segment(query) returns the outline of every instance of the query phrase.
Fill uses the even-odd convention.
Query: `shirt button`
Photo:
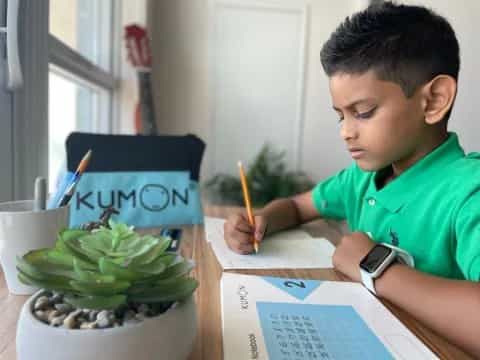
[[[375,206],[376,202],[377,201],[373,198],[371,198],[368,200],[368,204],[371,206]]]

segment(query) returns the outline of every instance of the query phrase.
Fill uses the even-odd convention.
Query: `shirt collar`
[[[385,169],[375,172],[375,175],[371,177],[370,183],[364,201],[371,201],[372,198],[382,206],[392,212],[396,212],[406,203],[415,197],[416,192],[420,187],[432,181],[436,177],[446,175],[442,171],[447,165],[465,156],[464,151],[460,145],[458,140],[458,136],[454,133],[450,132],[446,141],[406,170],[380,190],[377,190],[375,179],[385,173]]]

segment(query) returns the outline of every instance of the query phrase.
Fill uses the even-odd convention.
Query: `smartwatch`
[[[362,282],[367,289],[374,294],[376,294],[374,283],[374,280],[382,275],[385,270],[393,263],[396,261],[403,263],[411,267],[414,267],[414,259],[409,253],[399,248],[389,244],[383,243],[378,243],[369,252],[359,263]]]

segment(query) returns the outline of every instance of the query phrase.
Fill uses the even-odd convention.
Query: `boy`
[[[369,8],[346,19],[336,30],[322,48],[321,61],[329,80],[333,106],[340,119],[341,134],[354,161],[353,165],[317,185],[312,191],[290,198],[273,201],[255,214],[256,226],[253,230],[244,216],[231,216],[225,224],[225,239],[231,249],[244,254],[252,252],[251,235],[261,242],[268,224],[268,233],[292,227],[319,217],[347,220],[352,233],[342,238],[333,255],[334,267],[354,281],[362,281],[372,292],[404,309],[428,326],[474,354],[480,357],[480,287],[478,283],[480,276],[480,156],[475,154],[465,155],[455,134],[447,132],[447,122],[456,96],[459,65],[459,47],[454,31],[445,19],[422,7],[398,5],[386,2]],[[399,261],[387,261],[391,254],[398,260],[410,255],[416,263],[412,268]]]

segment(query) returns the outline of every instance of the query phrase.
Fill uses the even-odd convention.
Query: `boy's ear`
[[[423,86],[422,93],[423,97],[422,102],[426,123],[432,125],[441,121],[452,106],[456,95],[457,87],[457,83],[455,79],[448,75],[439,75]]]

